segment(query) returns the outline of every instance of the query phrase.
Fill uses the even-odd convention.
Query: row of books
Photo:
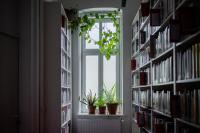
[[[67,73],[67,72],[62,70],[61,73],[61,86],[62,86],[66,87],[70,85],[71,81],[71,73]]]
[[[133,90],[132,95],[132,97],[133,103],[138,104],[139,104],[139,91],[137,90]]]
[[[149,51],[150,53],[150,48],[149,47],[147,48],[140,53],[140,55],[135,57],[131,59],[131,70],[133,71],[137,68],[141,67],[147,63],[148,63],[148,62],[150,59]]]
[[[157,39],[155,41],[155,51],[156,49],[155,54],[155,56],[158,56],[159,55],[168,49],[172,47],[173,43],[170,42],[170,32],[169,27],[166,27],[164,31],[160,32],[159,33]]]
[[[172,92],[168,91],[167,91],[161,90],[163,91],[155,91],[154,90],[152,99],[153,101],[153,108],[157,110],[166,114],[171,114],[170,109],[170,97]]]
[[[147,18],[148,17],[140,17],[139,19],[140,27],[143,25]]]
[[[150,89],[146,89],[148,90],[141,91],[141,97],[140,95],[141,99],[140,97],[141,101],[140,100],[141,104],[142,105],[147,107],[151,107],[151,93]]]
[[[152,68],[153,80],[153,84],[165,83],[168,82],[173,81],[173,70],[172,63],[173,65],[172,61],[173,62],[171,55],[170,57],[158,63],[153,64]]]
[[[139,30],[139,21],[136,21],[134,25],[132,27],[132,39],[135,38],[135,37]]]
[[[144,70],[139,72],[140,73],[133,73],[132,76],[132,86],[136,87],[137,86],[143,85],[147,85],[151,83],[151,79],[150,75],[151,77],[150,72],[150,68],[148,68]]]
[[[187,49],[183,51],[179,51],[177,54],[177,80],[182,80],[189,79],[200,78],[200,43],[197,43],[191,46]]]
[[[151,130],[151,113],[147,111],[139,111],[137,112],[136,113],[136,118],[138,127],[143,127],[148,130]]]
[[[132,112],[133,119],[136,120],[136,113],[139,112],[139,106],[135,105],[133,106],[132,107],[133,111]]]
[[[136,57],[131,59],[131,70],[133,71],[137,69],[138,68],[139,68],[140,57],[138,56]]]
[[[174,123],[170,121],[169,121],[166,119],[161,118],[157,117],[154,117],[153,120],[153,132],[156,133],[174,133]]]
[[[162,0],[162,3],[163,7],[162,5],[163,9],[162,14],[164,20],[173,10],[174,0],[166,0]],[[176,1],[178,0],[175,0]]]
[[[140,54],[139,59],[140,57],[139,63],[140,68],[142,66],[150,60],[149,51],[150,53],[150,49],[148,46],[147,48],[140,52]]]
[[[140,75],[140,81],[141,79],[140,84],[143,85],[147,85],[151,84],[151,71],[150,67],[148,67],[142,71],[144,72],[143,76],[144,74],[143,78],[141,74]]]
[[[61,115],[61,122],[62,124],[69,121],[70,119],[71,121],[71,108],[72,107],[68,106],[66,108],[62,110]]]
[[[64,105],[71,102],[71,90],[70,89],[67,89],[63,90],[63,93],[61,93],[61,101],[62,105]]]
[[[139,73],[132,73],[132,86],[135,87],[140,85]]]
[[[200,124],[200,91],[199,89],[195,89],[193,90],[189,90],[179,91],[178,94],[180,97],[180,112],[181,116],[180,116],[181,118],[186,120],[189,121],[194,122],[192,123]]]
[[[145,125],[145,112],[143,111],[138,111],[137,113],[136,111],[136,116],[137,126],[140,127],[144,127]]]
[[[151,35],[152,35],[161,27],[159,26],[152,26],[151,29]]]
[[[138,38],[136,39],[132,42],[132,51],[133,55],[137,53],[139,50],[139,39]]]
[[[144,29],[140,31],[140,40],[141,42],[139,43],[143,44],[149,39],[150,39],[151,32],[150,23],[148,23],[144,28]]]
[[[69,70],[71,67],[71,62],[70,57],[63,53],[61,55],[61,66],[66,69]]]
[[[145,126],[144,124],[145,129],[150,130],[151,130],[151,112],[147,111],[146,110],[144,114],[145,116]]]

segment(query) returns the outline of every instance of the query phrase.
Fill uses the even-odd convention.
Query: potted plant
[[[82,97],[82,101],[81,99],[80,102],[86,105],[87,105],[89,114],[95,114],[96,106],[95,104],[97,100],[96,95],[96,94],[93,96],[91,89],[88,94],[86,94],[88,95],[83,98]]]
[[[105,114],[106,108],[106,103],[104,95],[101,95],[97,100],[96,105],[98,106],[99,110],[99,114]]]
[[[112,85],[114,86],[110,89],[106,89],[104,90],[105,92],[106,99],[106,103],[109,114],[116,114],[117,108],[119,104],[119,101],[116,97],[116,85]]]

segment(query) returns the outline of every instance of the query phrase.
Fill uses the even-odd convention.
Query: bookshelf
[[[71,32],[69,26],[69,21],[66,14],[61,2],[44,2],[44,48],[41,49],[44,51],[44,104],[45,102],[44,111],[45,109],[44,118],[44,123],[49,126],[45,126],[45,132],[50,132],[71,133],[72,131],[72,91],[72,69],[71,50],[72,52],[71,45]]]
[[[140,129],[139,133],[155,133],[166,132],[164,133],[200,132],[200,52],[200,19],[196,17],[200,15],[200,2],[192,0],[147,0],[145,1],[141,1],[141,5],[132,23],[132,39],[131,44],[132,48],[131,63],[131,71],[132,83],[131,87],[132,91],[132,109],[133,123],[136,123]]]
[[[72,67],[71,50],[72,52],[71,45],[71,31],[69,25],[69,21],[65,13],[65,11],[63,7],[61,5],[61,133],[71,133],[72,109]]]

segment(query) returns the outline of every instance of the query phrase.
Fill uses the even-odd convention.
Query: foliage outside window
[[[73,29],[77,29],[78,26],[80,29],[79,36],[84,36],[85,40],[89,41],[87,42],[89,43],[94,42],[94,44],[99,46],[99,51],[100,49],[101,54],[105,55],[106,59],[109,60],[112,55],[117,55],[119,52],[119,42],[120,26],[119,22],[117,18],[119,15],[119,10],[113,10],[115,11],[105,12],[92,12],[82,15],[84,16],[79,17],[75,17],[71,22],[71,28]],[[114,26],[116,30],[115,31],[107,30],[106,31],[106,27],[101,27],[104,29],[101,34],[101,38],[97,41],[92,38],[89,33],[94,25],[96,23],[105,19],[110,19],[108,20],[112,21],[113,25]]]

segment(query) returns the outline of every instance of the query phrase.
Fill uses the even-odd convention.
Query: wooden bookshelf
[[[192,127],[196,128],[200,130],[200,125],[192,123],[193,122],[189,122],[185,120],[179,118],[175,119],[179,122],[183,123]]]
[[[166,117],[172,118],[172,116],[168,114],[167,114],[155,109],[152,109],[153,112]]]
[[[151,123],[150,121],[151,128],[147,131],[145,127],[139,127],[141,132],[155,132],[154,125],[154,119],[157,118],[167,125],[166,123],[173,123],[174,133],[180,133],[182,127],[181,123],[189,126],[191,130],[200,132],[200,108],[198,107],[200,104],[200,91],[198,86],[200,82],[200,19],[195,19],[199,25],[193,25],[197,28],[191,29],[187,29],[189,33],[183,32],[185,27],[192,27],[183,22],[188,21],[195,16],[191,14],[188,20],[181,20],[180,13],[189,10],[189,5],[195,8],[200,8],[200,4],[190,0],[180,0],[178,1],[170,0],[166,3],[161,0],[154,1],[151,8],[151,2],[154,0],[150,0],[150,9],[162,9],[159,15],[160,24],[156,26],[149,26],[154,16],[151,18],[151,14],[142,18],[141,11],[141,7],[139,8],[136,16],[133,21],[132,26],[139,22],[136,35],[139,43],[139,47],[136,52],[132,52],[131,58],[135,60],[140,66],[131,72],[132,80],[132,97],[136,96],[137,105],[136,103],[131,106],[137,106],[138,108],[137,112],[131,112],[136,116],[138,112],[150,112],[151,116]],[[181,118],[175,111],[179,109],[181,110],[177,113],[184,113],[188,111],[196,113],[185,117],[192,117],[186,120]],[[185,104],[182,100],[186,94],[193,98],[189,98],[193,103],[188,102],[187,111],[182,106]],[[173,23],[170,22],[174,20],[178,20],[178,25],[182,28],[179,30],[174,30]],[[180,40],[171,40],[171,36],[173,32],[177,32],[176,34],[180,35]],[[144,97],[150,100],[150,106],[145,106],[141,102]],[[159,94],[157,99],[162,100],[161,105],[156,102],[153,96],[155,92]],[[150,95],[142,95],[142,91],[150,90]],[[143,80],[148,80],[149,84],[141,84]],[[149,53],[149,55],[142,54],[146,49]],[[190,122],[195,116],[196,123]],[[135,44],[135,36],[130,43]],[[141,35],[147,37],[141,41]],[[154,108],[155,103],[160,107],[158,108]],[[135,46],[132,44],[132,51],[134,51]],[[146,61],[144,56],[148,56]],[[200,16],[200,13],[195,14]],[[169,4],[167,6],[163,4]]]

